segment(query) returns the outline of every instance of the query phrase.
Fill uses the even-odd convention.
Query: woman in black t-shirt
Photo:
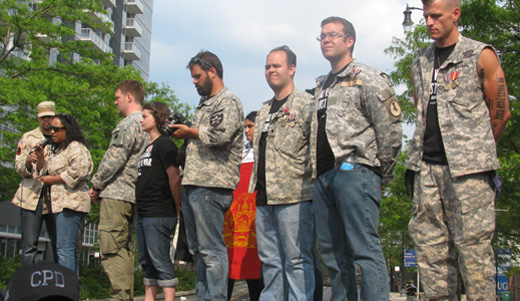
[[[165,300],[174,300],[175,288],[178,284],[170,254],[170,238],[175,228],[181,199],[182,189],[179,168],[173,166],[178,154],[177,148],[173,141],[162,132],[161,128],[170,112],[165,104],[158,102],[151,102],[143,106],[143,117],[140,122],[144,131],[150,135],[151,140],[138,163],[138,176],[136,184],[136,195],[137,211],[136,234],[139,256],[139,261],[144,273],[145,300],[155,300],[159,285],[164,293]]]

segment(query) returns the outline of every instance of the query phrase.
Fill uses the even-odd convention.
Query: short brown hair
[[[116,87],[116,91],[119,90],[124,94],[131,93],[134,99],[134,100],[140,104],[142,104],[144,99],[145,91],[143,86],[139,81],[131,79],[122,82]]]
[[[354,47],[356,40],[356,32],[352,23],[345,19],[340,17],[334,16],[332,16],[325,19],[321,22],[321,27],[322,27],[327,24],[332,23],[338,23],[343,25],[343,35],[344,33],[347,37],[351,37],[355,40],[351,48],[351,55],[352,55],[354,48]]]

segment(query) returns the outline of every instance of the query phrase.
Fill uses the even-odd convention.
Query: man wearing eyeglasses
[[[222,64],[216,55],[207,51],[200,51],[188,64],[195,87],[201,98],[192,118],[192,128],[182,124],[170,125],[175,130],[171,136],[176,139],[188,138],[185,166],[183,180],[182,212],[185,221],[188,244],[197,266],[196,287],[197,300],[227,300],[228,262],[227,248],[222,234],[225,212],[231,207],[234,192],[238,184],[243,142],[243,112],[242,105],[238,97],[224,86]]]
[[[321,33],[318,38],[324,57],[330,62],[332,70],[329,74],[318,78],[315,94],[317,105],[311,131],[311,157],[313,165],[313,174],[316,178],[313,194],[313,200],[320,251],[325,264],[328,268],[331,280],[333,300],[358,300],[356,281],[355,264],[361,268],[361,300],[389,300],[389,284],[385,260],[377,233],[379,208],[383,184],[390,183],[393,179],[392,171],[396,163],[401,146],[402,128],[400,122],[401,110],[391,83],[387,75],[352,58],[356,36],[354,28],[350,22],[340,17],[329,17],[321,22]]]
[[[33,130],[23,134],[19,141],[15,161],[15,169],[23,178],[19,188],[13,199],[12,203],[21,207],[21,218],[22,246],[21,264],[24,266],[33,264],[38,251],[38,241],[43,221],[45,221],[46,227],[51,243],[53,257],[56,264],[58,259],[56,251],[56,231],[54,218],[50,209],[50,199],[45,200],[42,190],[42,182],[35,177],[38,173],[36,164],[37,157],[34,151],[45,139],[50,139],[50,131],[51,121],[55,113],[55,104],[51,101],[45,101],[37,104],[37,119],[40,126]],[[49,153],[45,148],[45,156]]]

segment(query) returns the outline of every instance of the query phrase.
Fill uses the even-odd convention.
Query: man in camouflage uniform
[[[33,264],[38,250],[38,241],[43,221],[45,221],[47,231],[50,238],[54,262],[58,263],[58,257],[56,251],[56,231],[54,218],[51,212],[50,203],[44,200],[42,190],[42,182],[37,179],[39,172],[36,167],[37,156],[34,151],[36,147],[40,145],[44,139],[50,139],[50,129],[51,121],[55,113],[55,104],[51,101],[47,101],[37,104],[37,119],[40,126],[33,130],[23,134],[19,141],[15,161],[15,169],[23,178],[19,188],[14,197],[12,203],[20,207],[22,212],[21,215],[22,249],[21,264],[24,266]],[[48,147],[45,150],[45,157],[49,152]]]
[[[385,261],[377,232],[379,209],[381,198],[382,184],[390,183],[393,179],[392,171],[396,163],[401,146],[402,132],[400,121],[401,110],[391,83],[387,75],[375,69],[360,63],[352,57],[356,37],[354,28],[351,23],[341,17],[329,17],[321,22],[321,33],[318,38],[324,57],[330,62],[332,70],[329,74],[318,78],[315,94],[317,105],[313,118],[311,133],[311,157],[313,165],[313,175],[317,178],[313,194],[313,200],[320,251],[325,264],[328,268],[331,280],[333,300],[358,300],[354,263],[361,268],[361,300],[389,300],[389,283]]]
[[[224,86],[222,64],[216,55],[207,51],[200,51],[188,64],[196,89],[202,97],[192,117],[192,128],[182,124],[170,126],[176,129],[172,136],[177,139],[188,138],[183,183],[182,211],[185,222],[189,248],[197,265],[196,294],[198,300],[227,300],[228,262],[227,249],[222,232],[225,212],[230,208],[233,198],[233,191],[238,186],[242,149],[243,117],[242,105],[238,97]]]
[[[131,247],[133,225],[135,218],[135,184],[137,176],[137,163],[149,141],[149,136],[143,132],[140,122],[142,115],[142,104],[144,97],[144,88],[140,82],[133,80],[126,80],[117,86],[115,94],[115,103],[121,116],[126,117],[121,120],[113,131],[109,147],[104,156],[92,180],[92,189],[88,192],[93,202],[101,201],[99,226],[101,261],[104,269],[108,276],[112,286],[110,293],[111,297],[121,300],[133,300],[133,284],[134,262]]]
[[[267,82],[275,94],[273,98],[264,103],[257,116],[253,144],[256,158],[249,187],[249,193],[256,191],[256,224],[258,252],[263,265],[262,270],[265,286],[259,300],[282,300],[288,297],[292,300],[313,300],[315,287],[315,282],[312,249],[313,248],[314,218],[312,208],[312,169],[310,163],[309,141],[311,120],[314,103],[311,95],[295,88],[293,80],[296,69],[296,56],[286,45],[272,50],[267,57],[265,68],[265,75]]]
[[[457,299],[457,266],[454,246],[459,250],[458,266],[464,281],[468,300],[495,300],[495,293],[493,252],[491,242],[495,226],[494,200],[495,194],[490,173],[499,168],[495,145],[505,128],[509,115],[508,95],[504,75],[494,50],[488,45],[466,38],[459,34],[457,24],[460,14],[460,0],[423,0],[425,21],[431,37],[435,42],[422,51],[412,64],[412,78],[415,86],[414,97],[417,110],[416,130],[410,146],[407,162],[406,182],[408,191],[414,193],[413,216],[409,225],[409,232],[416,246],[417,257],[426,299]]]

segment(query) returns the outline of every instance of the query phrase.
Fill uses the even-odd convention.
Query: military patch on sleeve
[[[468,58],[475,55],[474,50],[469,50],[467,51],[462,53],[462,57],[464,58]]]
[[[383,102],[391,121],[396,122],[400,120],[402,112],[399,102],[396,97],[394,90],[390,87],[388,87],[378,92],[378,98]]]
[[[394,98],[391,102],[390,105],[389,109],[390,113],[393,117],[400,117],[401,115],[401,108],[399,103],[398,100]]]
[[[20,155],[21,153],[21,147],[18,147],[17,150],[17,155]]]
[[[223,113],[214,113],[210,118],[210,125],[214,127],[215,127],[219,126],[222,122],[224,118]]]

